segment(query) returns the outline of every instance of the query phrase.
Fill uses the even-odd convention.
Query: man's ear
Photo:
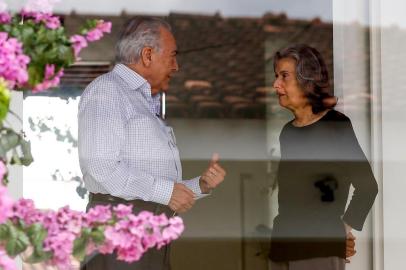
[[[152,59],[152,50],[154,50],[150,47],[144,47],[141,52],[141,59],[145,67],[149,67],[151,65]]]

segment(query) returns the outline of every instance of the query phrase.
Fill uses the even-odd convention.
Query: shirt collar
[[[159,116],[160,114],[160,95],[151,96],[151,87],[147,80],[140,75],[136,72],[123,64],[116,64],[114,68],[113,67],[113,72],[117,74],[122,78],[124,82],[126,82],[131,89],[134,90],[140,91],[149,104],[149,108],[152,113]]]

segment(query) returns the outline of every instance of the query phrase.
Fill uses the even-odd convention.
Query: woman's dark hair
[[[276,66],[278,61],[284,58],[290,58],[296,61],[296,76],[299,84],[303,90],[312,108],[313,113],[318,113],[324,111],[324,110],[333,108],[337,103],[337,99],[334,95],[334,90],[330,87],[328,71],[324,60],[320,53],[314,48],[304,44],[297,44],[278,51],[274,54],[274,70],[276,70]]]

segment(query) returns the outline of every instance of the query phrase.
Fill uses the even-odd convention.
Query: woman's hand
[[[356,254],[355,245],[355,237],[352,233],[352,227],[344,222],[345,229],[346,233],[346,260],[345,258],[346,263],[350,263],[350,259],[348,259]]]

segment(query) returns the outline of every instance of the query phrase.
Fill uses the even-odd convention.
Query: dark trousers
[[[129,263],[117,260],[115,253],[106,255],[102,254],[93,254],[87,257],[81,266],[81,270],[170,270],[170,244],[164,246],[159,249],[153,248],[144,253],[140,260],[133,263]],[[91,208],[97,205],[104,205],[109,204],[113,206],[120,204],[133,204],[133,213],[137,214],[144,210],[149,211],[157,215],[164,213],[169,217],[173,217],[173,211],[170,210],[168,206],[157,204],[157,203],[141,201],[142,200],[127,201],[110,195],[98,194],[90,194],[89,198],[89,202],[87,206],[87,211]]]

